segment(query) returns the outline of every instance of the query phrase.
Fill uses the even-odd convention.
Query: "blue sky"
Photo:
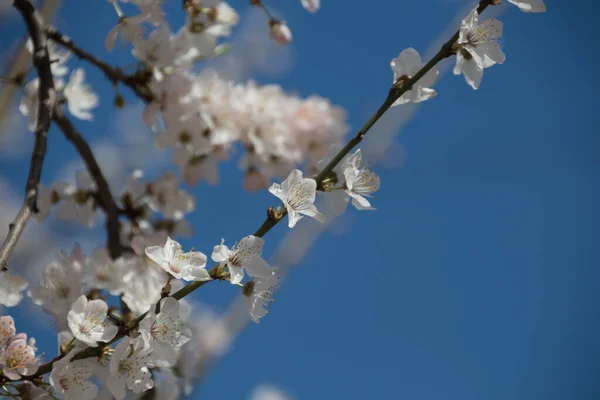
[[[425,103],[399,133],[388,160],[404,153],[402,167],[376,167],[383,181],[372,212],[351,211],[333,232],[325,233],[284,284],[270,314],[260,325],[245,330],[228,355],[211,370],[195,398],[245,399],[253,386],[266,381],[279,386],[298,399],[323,398],[365,399],[592,399],[600,397],[599,292],[598,210],[600,166],[597,118],[600,81],[597,72],[598,3],[591,1],[547,1],[548,13],[540,15],[524,14],[511,6],[499,17],[504,23],[503,47],[507,63],[486,70],[480,90],[474,91],[460,78],[447,73],[435,86],[439,97]],[[296,0],[277,3],[277,14],[288,22],[294,33],[293,47],[282,54],[288,61],[284,72],[255,67],[251,76],[263,83],[280,82],[285,89],[306,96],[317,92],[347,109],[352,130],[357,130],[382,101],[393,79],[389,63],[403,48],[414,47],[423,54],[465,5],[465,1],[345,1],[324,0],[322,10],[314,16],[305,12]],[[199,208],[190,216],[197,228],[194,238],[182,242],[207,252],[223,237],[231,241],[254,231],[262,222],[266,206],[278,204],[268,193],[245,194],[241,187],[242,172],[232,162],[222,166],[220,186],[201,185],[193,189]],[[104,59],[103,41],[114,16],[105,0],[81,3],[67,0],[56,25]],[[89,142],[120,141],[116,113],[109,105],[112,93],[100,74],[87,68],[91,84],[101,93],[104,105],[96,111],[96,123],[77,122]],[[42,178],[47,184],[60,175],[64,162],[77,156],[57,132],[52,131],[47,165]],[[19,191],[25,182],[28,155],[16,160],[1,153],[0,174]],[[194,296],[224,311],[234,294],[229,285],[209,285]],[[24,308],[18,308],[17,326],[34,334],[51,355],[55,346],[47,328],[26,320]],[[2,51],[22,28],[19,19],[1,21]],[[267,235],[267,257],[288,229],[283,223]],[[116,65],[129,62],[126,49],[111,56]],[[78,227],[58,227],[63,236],[81,234]],[[235,0],[231,5],[244,11],[247,2]],[[99,226],[96,238],[104,240]]]

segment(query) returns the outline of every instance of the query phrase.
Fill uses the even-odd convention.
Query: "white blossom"
[[[36,358],[35,353],[35,342],[32,338],[28,344],[26,334],[19,334],[10,339],[6,348],[0,350],[0,366],[2,366],[2,371],[6,377],[12,380],[19,380],[23,376],[27,376],[35,374],[39,367],[39,362]]]
[[[141,24],[147,19],[145,15],[137,15],[139,16],[125,17],[120,17],[117,25],[108,32],[105,41],[105,48],[109,51],[113,50],[118,36],[129,42],[134,43],[143,37],[143,29]]]
[[[286,180],[283,181],[281,185],[277,184],[273,184],[268,190],[282,201],[287,210],[289,219],[289,227],[291,228],[305,215],[309,216],[316,219],[321,222],[324,222],[324,216],[315,208],[314,203],[316,195],[316,182],[314,179],[304,178],[300,170],[295,169],[291,171]]]
[[[290,29],[286,23],[282,21],[276,21],[271,23],[270,32],[271,37],[280,45],[288,45],[292,40],[292,33]]]
[[[71,52],[69,50],[58,47],[52,40],[48,40],[46,44],[48,51],[49,58],[51,63],[50,65],[52,74],[55,78],[60,78],[67,74],[69,68],[65,65],[71,56]],[[31,54],[33,54],[33,44],[31,40],[32,39],[28,39],[26,45],[27,50]]]
[[[179,279],[183,279],[187,281],[195,280],[200,281],[210,280],[211,278],[205,267],[207,258],[202,252],[192,251],[186,253],[182,251],[182,246],[177,242],[168,237],[164,247],[156,246],[146,248],[145,252],[148,257],[162,267],[168,273]]]
[[[232,284],[237,284],[241,282],[244,276],[244,268],[251,276],[260,277],[266,277],[270,276],[272,272],[270,267],[262,257],[262,252],[264,245],[264,239],[253,235],[249,235],[241,239],[240,243],[235,243],[231,249],[224,245],[224,239],[221,240],[221,244],[214,246],[211,257],[213,261],[220,263],[220,267],[228,266],[231,277],[230,279]]]
[[[139,326],[139,330],[156,355],[157,359],[165,361],[172,366],[176,359],[175,349],[177,349],[190,340],[191,336],[191,331],[180,319],[180,304],[174,297],[168,297],[160,301],[160,312],[156,315],[154,307],[151,307]]]
[[[167,274],[163,268],[150,260],[147,262],[140,257],[136,257],[137,262],[132,263],[129,270],[123,278],[123,300],[131,311],[137,316],[147,311],[159,301],[161,296],[161,290],[165,285],[168,279]],[[170,284],[174,288],[174,281]]]
[[[64,90],[64,94],[67,99],[69,112],[77,118],[84,120],[93,121],[93,114],[89,111],[98,105],[98,97],[89,84],[84,83],[85,73],[83,69],[79,68],[72,71],[70,78]]]
[[[124,255],[115,260],[111,258],[106,247],[102,247],[94,250],[91,255],[86,264],[87,270],[86,282],[90,288],[103,289],[109,291],[111,295],[119,295],[123,290],[123,277],[133,268],[132,263],[137,263],[137,258]]]
[[[28,281],[23,277],[8,270],[0,270],[0,304],[9,307],[13,307],[19,304],[23,296],[22,292],[29,286]]]
[[[154,365],[155,358],[151,350],[146,344],[142,338],[132,339],[126,336],[116,347],[111,357],[109,366],[110,374],[106,380],[106,384],[113,395],[118,400],[125,398],[126,394],[126,387],[136,393],[140,393],[152,388],[154,384],[149,368]]]
[[[43,279],[38,286],[29,290],[28,294],[35,304],[43,306],[44,309],[53,314],[61,323],[66,316],[72,305],[79,297],[82,293],[82,289],[84,258],[80,248],[77,244],[73,250],[71,256],[67,256],[64,252],[57,256],[57,260],[48,265],[44,271],[43,275]]]
[[[102,300],[88,300],[86,296],[82,295],[77,300],[67,315],[68,324],[75,337],[88,345],[93,347],[98,346],[98,342],[108,342],[114,338],[117,333],[118,328],[106,320],[107,316],[108,308],[107,304]]]
[[[72,351],[71,352],[52,364],[52,371],[49,378],[50,383],[56,393],[60,393],[65,400],[91,400],[95,398],[98,392],[98,387],[89,380],[94,371],[89,360],[79,360],[71,361],[76,352]]]
[[[75,220],[83,226],[90,228],[94,225],[96,217],[96,204],[92,194],[97,189],[94,182],[86,169],[81,169],[76,172],[76,187],[64,182],[59,182],[54,185],[60,201],[56,211],[57,218],[64,221]]]
[[[244,284],[243,292],[246,297],[248,305],[250,318],[254,323],[260,323],[259,319],[265,316],[269,311],[271,303],[275,301],[272,296],[276,290],[279,283],[279,278],[273,271],[272,274],[265,278],[257,278]]]
[[[8,343],[12,337],[16,335],[16,330],[14,320],[11,316],[0,316],[0,348],[4,348]]]
[[[312,13],[316,13],[320,8],[320,0],[301,0],[301,3],[304,8],[308,11]]]
[[[436,81],[439,74],[438,68],[432,67],[425,75],[415,82],[411,89],[403,94],[393,105],[401,105],[409,102],[418,103],[427,100],[436,96],[437,92],[429,87]],[[401,79],[410,79],[426,64],[421,61],[419,53],[414,48],[407,48],[400,53],[399,56],[391,61],[391,66],[394,73],[394,83]]]
[[[503,24],[499,21],[494,19],[488,19],[479,25],[479,15],[475,8],[461,23],[459,34],[459,38],[455,44],[457,58],[454,73],[456,75],[463,73],[468,84],[474,89],[478,88],[483,76],[483,69],[490,67],[497,63],[502,64],[505,60],[505,56],[498,43],[502,33]]]
[[[371,197],[370,195],[379,189],[380,185],[380,177],[369,168],[362,165],[362,157],[361,150],[359,149],[348,158],[342,166],[345,179],[345,184],[346,190],[343,192],[352,198],[352,204],[359,210],[372,210],[371,204],[366,197]]]
[[[518,6],[521,11],[526,12],[541,13],[546,11],[546,7],[543,0],[508,0],[508,2]]]

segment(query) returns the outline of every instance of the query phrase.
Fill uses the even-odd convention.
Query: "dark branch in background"
[[[115,259],[119,257],[125,249],[121,246],[120,239],[120,224],[117,205],[106,181],[90,147],[86,141],[71,122],[64,114],[64,110],[62,104],[56,108],[52,121],[61,129],[65,137],[74,145],[84,162],[90,175],[96,184],[96,195],[99,206],[106,212],[106,228],[108,237],[107,244],[111,257]]]
[[[132,89],[138,97],[142,99],[146,102],[152,101],[155,97],[146,85],[147,78],[143,71],[132,75],[126,74],[119,68],[111,66],[90,53],[84,50],[73,42],[71,38],[61,33],[52,27],[48,27],[46,31],[49,39],[62,46],[68,49],[79,58],[88,62],[100,69],[110,81],[114,83],[121,82]]]
[[[33,44],[33,64],[37,71],[39,79],[37,120],[35,131],[35,140],[31,158],[29,174],[26,185],[24,202],[14,221],[10,224],[8,233],[0,250],[0,268],[5,268],[22,232],[33,213],[38,211],[37,204],[38,188],[47,146],[47,138],[51,120],[51,116],[55,105],[56,98],[47,45],[47,40],[42,17],[35,9],[29,0],[15,0],[13,5],[21,14],[26,24],[28,32]]]

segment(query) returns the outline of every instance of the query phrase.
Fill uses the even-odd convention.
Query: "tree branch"
[[[47,139],[51,117],[56,101],[46,36],[42,17],[35,9],[29,0],[15,0],[13,5],[21,14],[26,24],[28,32],[33,44],[33,63],[38,73],[39,81],[37,119],[35,131],[35,140],[30,163],[29,175],[26,183],[24,203],[14,221],[10,224],[9,231],[0,250],[0,268],[5,268],[10,257],[19,239],[21,234],[33,213],[38,211],[37,202],[38,188],[47,147]]]
[[[135,94],[146,102],[150,102],[154,99],[154,95],[145,84],[144,80],[137,74],[132,75],[126,74],[118,67],[111,66],[75,44],[72,39],[56,30],[54,27],[48,27],[46,31],[49,39],[68,49],[79,58],[86,61],[100,69],[110,81],[114,83],[121,82],[133,90]]]
[[[370,129],[398,98],[411,89],[414,84],[439,62],[453,54],[452,46],[458,38],[458,30],[455,35],[443,45],[436,55],[419,71],[411,78],[401,84],[394,84],[383,104],[348,143],[315,178],[319,186],[324,179],[363,138]],[[287,213],[283,212],[280,216],[275,217],[270,213],[265,221],[255,233],[255,236],[263,236],[271,230]],[[179,300],[210,281],[194,281],[184,287],[171,296]],[[146,314],[146,312],[127,324],[124,330],[118,333],[113,340],[105,345],[110,345],[124,337],[126,333],[136,328]],[[93,348],[87,348],[76,354],[72,359],[75,360],[97,356],[101,354],[105,346],[101,346]],[[52,363],[47,363],[39,367],[37,374],[24,379],[34,379],[51,371]],[[479,0],[478,13],[482,12],[496,0]],[[209,270],[209,274],[214,277],[217,271],[218,264]]]
[[[91,149],[86,141],[71,122],[64,114],[64,110],[62,106],[57,107],[52,118],[53,122],[61,129],[65,137],[74,145],[84,162],[90,175],[96,184],[97,198],[99,206],[106,212],[107,247],[113,259],[117,258],[123,253],[124,249],[120,242],[120,223],[118,215],[118,207],[112,195],[109,185],[104,177]]]

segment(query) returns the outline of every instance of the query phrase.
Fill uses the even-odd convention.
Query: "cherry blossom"
[[[0,316],[0,348],[4,348],[8,343],[12,337],[16,334],[16,330],[12,316]]]
[[[186,253],[182,251],[182,246],[177,242],[168,237],[164,247],[154,246],[146,248],[145,252],[148,257],[162,267],[168,273],[172,275],[176,278],[188,281],[194,280],[203,281],[212,279],[205,268],[207,258],[202,252],[191,251]]]
[[[438,92],[429,88],[436,80],[439,74],[438,68],[432,67],[425,75],[415,82],[411,89],[403,94],[393,105],[399,105],[411,102],[418,103],[427,100],[436,96]],[[419,53],[414,48],[407,48],[401,52],[399,56],[391,61],[391,66],[394,73],[394,83],[400,79],[407,80],[413,77],[425,64],[421,60]]]
[[[128,271],[132,268],[131,264],[138,262],[137,258],[125,255],[114,260],[110,256],[106,247],[101,247],[93,251],[90,258],[86,261],[86,270],[87,274],[86,279],[87,286],[99,289],[105,289],[112,295],[117,295],[123,292],[123,278]]]
[[[91,400],[95,398],[98,393],[98,387],[88,380],[94,371],[89,360],[79,360],[71,361],[76,352],[72,351],[70,353],[52,364],[52,371],[49,378],[50,383],[56,393],[60,393],[65,400]]]
[[[366,198],[379,189],[380,185],[380,177],[370,169],[362,165],[362,155],[359,148],[355,153],[348,158],[343,165],[343,172],[345,179],[345,184],[346,188],[345,193],[352,198],[352,204],[359,210],[372,210],[371,204]]]
[[[98,105],[99,100],[96,94],[89,85],[84,83],[85,73],[83,69],[79,68],[72,71],[70,78],[64,89],[64,94],[67,99],[69,112],[78,119],[93,121],[93,116],[90,110]]]
[[[2,371],[6,377],[12,380],[17,380],[21,379],[21,376],[28,376],[36,373],[39,367],[39,362],[35,356],[35,342],[32,338],[28,344],[26,334],[21,334],[12,337],[8,342],[8,346],[4,349],[0,350],[0,366],[2,366]]]
[[[118,328],[110,323],[106,320],[108,308],[107,304],[102,300],[88,300],[86,296],[82,295],[76,301],[67,316],[68,324],[75,338],[93,347],[98,346],[98,342],[108,342],[114,338],[117,333]]]
[[[546,7],[543,0],[508,0],[508,2],[518,6],[521,11],[525,12],[542,13],[546,11]]]
[[[150,349],[141,337],[134,339],[126,336],[116,347],[110,359],[110,363],[109,367],[110,375],[107,377],[106,384],[113,396],[118,400],[125,398],[126,394],[126,387],[136,393],[140,393],[152,388],[154,384],[149,368],[153,366],[155,362],[155,357]]]
[[[270,305],[274,300],[272,296],[276,290],[279,283],[279,279],[273,271],[270,276],[263,278],[258,278],[246,283],[243,288],[243,292],[246,297],[248,303],[249,313],[251,320],[256,323],[269,312]]]
[[[23,296],[22,292],[29,286],[28,281],[23,277],[8,270],[0,270],[0,304],[9,307],[13,307],[19,304]]]
[[[56,211],[57,218],[64,221],[75,220],[85,227],[92,227],[96,219],[96,206],[94,198],[92,194],[96,189],[94,181],[91,178],[87,170],[81,169],[76,172],[76,187],[64,182],[59,182],[55,184],[56,190],[60,201]]]
[[[80,248],[77,244],[73,250],[71,256],[63,253],[57,256],[57,260],[48,265],[44,271],[43,275],[43,279],[38,286],[29,290],[28,294],[35,304],[43,306],[45,310],[53,314],[61,324],[64,318],[66,323],[66,316],[72,305],[79,297],[82,293],[83,270],[85,261]]]
[[[308,11],[312,13],[316,13],[320,8],[320,0],[301,0],[301,3],[304,8]]]
[[[230,280],[232,284],[237,284],[241,282],[244,276],[244,268],[251,276],[260,277],[265,277],[270,276],[272,272],[269,266],[262,257],[262,250],[264,246],[264,239],[253,235],[250,235],[243,238],[230,249],[224,243],[224,239],[221,240],[221,244],[214,247],[211,257],[213,261],[219,262],[221,267],[227,266],[231,275]]]
[[[488,68],[497,63],[502,64],[505,60],[505,56],[500,47],[498,42],[502,34],[503,25],[500,21],[493,19],[488,19],[479,25],[479,15],[475,8],[461,23],[459,34],[459,38],[455,44],[456,54],[457,59],[453,74],[458,75],[463,73],[468,84],[474,89],[478,88],[483,76],[483,69]]]
[[[127,41],[133,43],[143,37],[143,32],[142,23],[147,20],[147,16],[142,15],[130,17],[120,17],[117,25],[112,29],[108,33],[105,40],[105,48],[109,51],[113,50],[118,36]]]
[[[295,169],[291,171],[286,180],[283,181],[281,185],[275,183],[268,190],[282,201],[287,210],[289,219],[289,227],[293,228],[300,219],[305,215],[309,216],[316,219],[321,222],[324,222],[324,216],[315,208],[314,203],[316,195],[316,182],[314,179],[304,178],[300,170]]]
[[[71,52],[65,49],[60,48],[52,41],[47,41],[46,44],[48,50],[52,75],[56,78],[62,77],[66,75],[68,71],[68,67],[65,65],[71,56]],[[33,54],[33,44],[30,38],[26,43],[27,51],[31,54]]]
[[[287,45],[291,43],[292,39],[292,33],[290,29],[286,23],[282,21],[272,21],[270,25],[270,35],[278,44],[283,45]]]
[[[166,361],[171,366],[176,360],[175,348],[176,350],[191,339],[191,330],[180,321],[180,304],[174,297],[168,297],[160,301],[160,312],[156,314],[153,306],[139,325],[139,330],[144,338],[149,344],[158,359]]]

